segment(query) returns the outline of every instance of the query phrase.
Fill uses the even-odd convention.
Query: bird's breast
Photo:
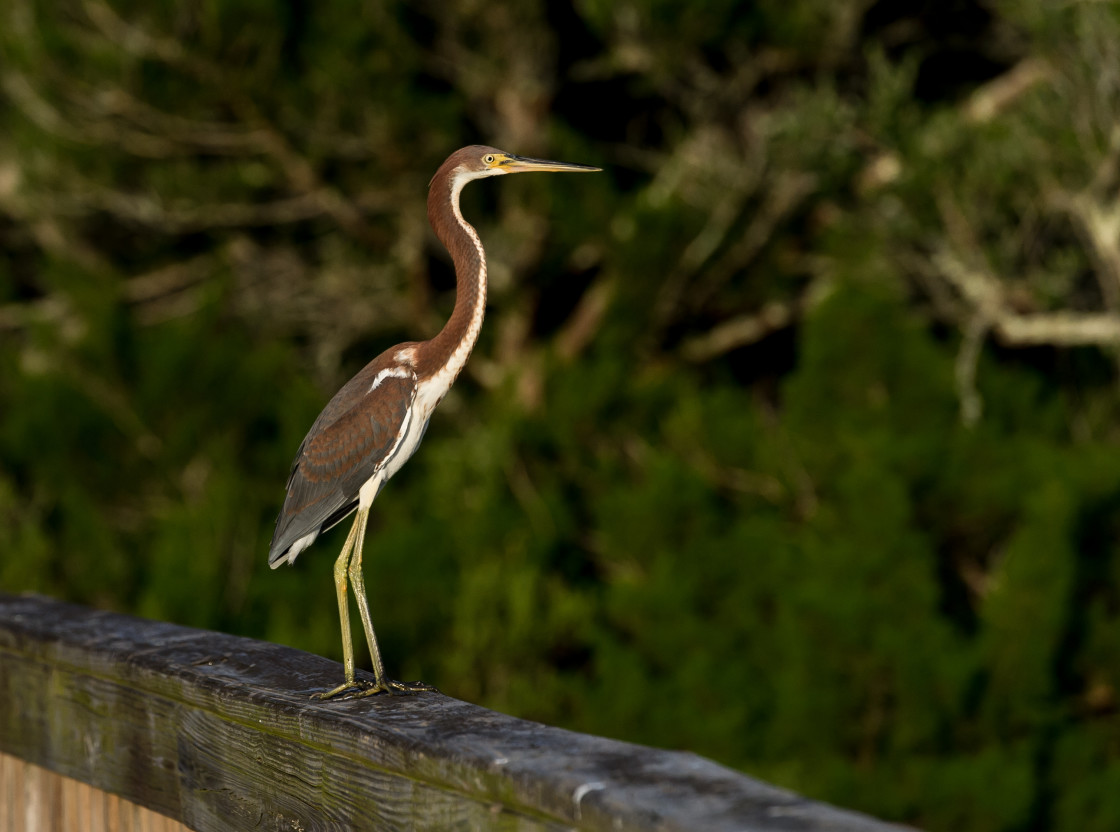
[[[450,383],[434,376],[417,384],[416,394],[408,413],[402,425],[398,440],[392,453],[369,481],[363,486],[360,501],[368,507],[384,483],[398,472],[417,450],[425,433],[432,413],[450,387]]]

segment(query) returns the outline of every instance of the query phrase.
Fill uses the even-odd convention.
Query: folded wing
[[[377,375],[372,364],[344,387],[326,407],[309,432],[297,454],[287,486],[287,495],[277,521],[269,556],[270,565],[286,558],[293,545],[310,535],[316,536],[348,516],[357,506],[359,492],[364,484],[377,475],[394,454],[407,431],[416,389],[415,375]]]

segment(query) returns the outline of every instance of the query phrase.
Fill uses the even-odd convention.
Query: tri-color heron
[[[296,454],[270,548],[269,566],[291,563],[324,532],[356,511],[356,517],[333,569],[342,631],[345,681],[335,689],[315,695],[325,700],[354,689],[359,697],[380,692],[407,693],[433,689],[429,684],[400,682],[386,678],[363,584],[362,553],[369,508],[382,487],[416,451],[433,412],[465,365],[480,332],[486,304],[487,270],[484,250],[476,230],[462,217],[459,202],[461,190],[471,180],[511,173],[539,171],[569,172],[595,171],[599,168],[515,156],[487,146],[467,146],[450,155],[431,180],[427,204],[429,223],[452,256],[456,273],[456,301],[450,318],[434,339],[400,344],[383,352],[340,389],[316,419]],[[347,592],[348,582],[353,587],[376,678],[372,683],[356,681]]]

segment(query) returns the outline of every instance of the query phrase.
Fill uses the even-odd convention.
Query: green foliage
[[[341,654],[330,566],[348,528],[328,532],[294,567],[269,572],[264,558],[292,454],[330,393],[387,344],[433,335],[452,305],[447,259],[423,224],[426,177],[452,147],[477,141],[606,167],[597,177],[527,177],[472,186],[464,207],[490,251],[491,315],[467,372],[434,417],[423,448],[376,501],[365,554],[368,593],[390,672],[502,710],[584,731],[695,751],[814,796],[934,830],[1115,829],[1120,821],[1120,468],[1115,347],[1052,339],[1023,350],[982,303],[1031,315],[1115,312],[1115,210],[1120,20],[1108,4],[968,3],[946,18],[861,2],[680,3],[360,4],[225,0],[183,5],[12,0],[0,12],[5,68],[0,147],[0,586]],[[947,256],[993,293],[980,302],[945,277]],[[968,396],[983,405],[973,422],[962,416]]]

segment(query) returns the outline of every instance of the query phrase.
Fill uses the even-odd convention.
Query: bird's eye
[[[488,165],[492,165],[496,162],[496,158],[493,154],[489,154],[483,157],[484,163]]]

